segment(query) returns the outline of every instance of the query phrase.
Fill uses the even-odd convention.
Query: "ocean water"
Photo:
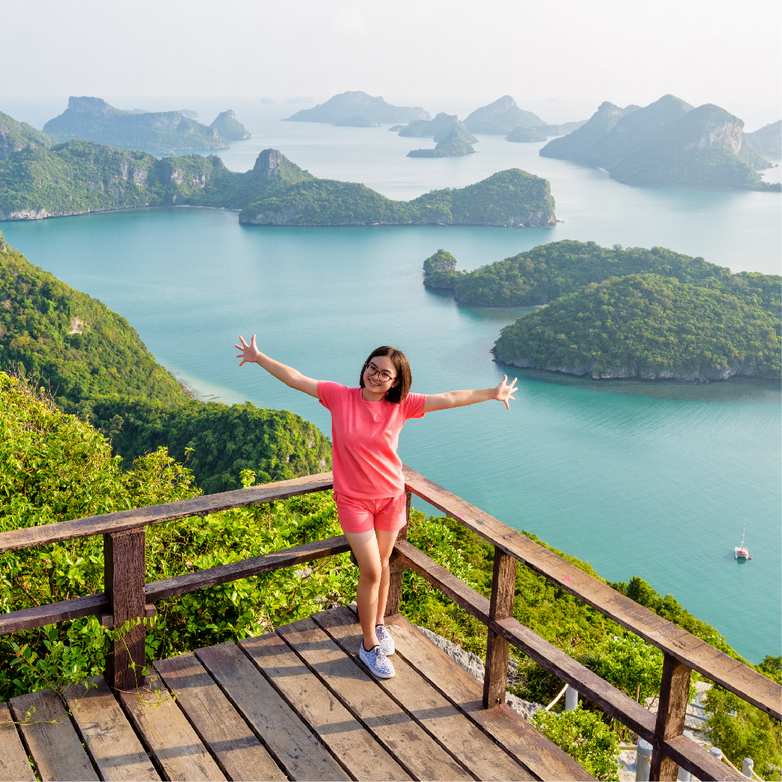
[[[235,212],[173,207],[0,225],[6,239],[32,262],[126,316],[158,360],[203,398],[293,410],[329,432],[329,414],[317,402],[278,383],[255,367],[238,368],[233,343],[256,332],[261,349],[313,376],[355,385],[363,358],[378,344],[396,344],[408,354],[417,391],[428,392],[495,385],[505,370],[492,362],[490,349],[500,330],[525,310],[465,308],[422,287],[422,261],[441,247],[453,252],[461,268],[472,269],[546,242],[569,238],[609,245],[669,247],[738,270],[780,273],[779,194],[649,190],[620,185],[602,173],[538,157],[539,144],[511,144],[499,138],[481,137],[478,154],[456,159],[406,159],[407,150],[431,144],[429,139],[403,139],[385,129],[358,129],[279,121],[297,107],[233,106],[254,137],[221,153],[229,168],[247,170],[261,149],[273,147],[318,176],[360,181],[392,198],[407,199],[434,188],[463,186],[512,165],[549,178],[562,223],[552,230],[453,227],[303,228],[240,227]],[[568,553],[590,562],[606,579],[627,581],[636,573],[717,628],[738,651],[753,661],[782,652],[782,493],[779,383],[737,382],[699,386],[629,382],[596,383],[524,371],[510,412],[494,403],[430,414],[405,426],[400,448],[405,463],[514,528],[527,530]],[[752,561],[739,565],[732,556],[744,527]]]

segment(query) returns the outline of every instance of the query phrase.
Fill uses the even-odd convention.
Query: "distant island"
[[[421,149],[413,150],[408,153],[408,157],[451,157],[471,154],[475,152],[471,142],[474,138],[461,123],[453,122],[451,129],[436,145],[433,149]]]
[[[399,107],[386,103],[382,97],[373,97],[362,91],[351,91],[334,96],[324,103],[309,109],[301,109],[285,121],[316,122],[356,125],[357,117],[368,123],[384,124],[406,122],[421,119],[430,120],[430,116],[423,108]]]
[[[732,274],[729,269],[662,248],[603,248],[593,243],[567,240],[544,245],[468,273],[457,272],[454,256],[442,249],[424,262],[424,286],[434,290],[451,290],[459,304],[485,306],[544,306],[541,310],[525,315],[504,330],[493,351],[498,362],[515,366],[589,376],[598,379],[629,377],[699,381],[726,379],[733,376],[776,378],[780,376],[780,330],[782,326],[782,301],[779,276],[751,273]]]
[[[58,142],[80,139],[124,149],[141,149],[166,154],[184,150],[229,148],[228,142],[214,127],[207,127],[188,117],[180,111],[156,112],[126,111],[115,108],[99,98],[71,96],[65,112],[44,124],[44,132]]]
[[[760,155],[775,159],[779,159],[782,155],[782,120],[769,124],[758,130],[751,133],[744,133],[743,141],[753,147]]]
[[[708,104],[695,108],[670,94],[644,108],[629,106],[623,109],[605,101],[586,124],[565,136],[553,139],[540,150],[539,155],[567,160],[588,166],[603,168],[616,180],[626,184],[654,187],[695,188],[723,188],[780,191],[780,185],[764,183],[755,171],[772,165],[750,146],[743,143],[743,122],[720,107]]]
[[[235,112],[230,110],[221,113],[209,127],[217,133],[221,137],[228,140],[242,140],[251,138],[251,134],[246,129],[237,119]]]
[[[189,155],[159,159],[148,153],[124,150],[85,141],[71,141],[48,149],[32,146],[10,153],[0,160],[0,220],[26,220],[146,206],[184,204],[241,210],[238,218],[242,224],[269,225],[439,225],[547,226],[555,224],[554,202],[548,181],[517,169],[505,170],[466,188],[433,191],[409,202],[393,201],[360,184],[318,179],[270,148],[260,153],[252,170],[244,173],[230,172],[218,156]]]
[[[478,108],[469,115],[464,121],[465,126],[473,133],[480,134],[499,134],[506,135],[517,129],[535,130],[545,136],[556,135],[569,132],[584,124],[583,122],[574,122],[557,125],[548,124],[535,114],[521,109],[511,96],[506,95],[486,106]]]

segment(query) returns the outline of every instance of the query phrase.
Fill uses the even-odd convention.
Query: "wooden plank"
[[[529,780],[535,778],[527,769],[518,763],[438,691],[397,653],[393,659],[397,674],[393,679],[382,682],[382,687],[461,764],[476,778],[482,780]],[[361,631],[354,614],[345,607],[317,614],[313,617],[346,652],[356,656],[361,640]],[[423,655],[432,645],[418,633]],[[390,630],[397,638],[395,631],[397,616],[388,619]]]
[[[406,488],[553,582],[558,586],[670,655],[778,719],[782,719],[782,687],[756,671],[737,661],[630,599],[470,504],[405,466],[404,471]]]
[[[412,569],[434,584],[490,628],[565,682],[572,685],[585,697],[650,742],[654,741],[654,716],[624,693],[609,684],[597,675],[545,640],[513,618],[495,621],[489,617],[489,601],[407,542],[397,544],[396,549]]]
[[[226,777],[237,782],[244,780],[286,780],[285,776],[262,744],[193,654],[187,654],[157,662],[155,667],[167,686],[175,694],[177,706],[182,710],[202,741],[208,746]]]
[[[56,603],[19,610],[0,615],[0,635],[8,634],[46,625],[91,615],[99,615],[110,611],[110,604],[107,597],[103,592],[99,594],[62,601]]]
[[[400,654],[451,701],[474,720],[503,747],[527,767],[537,779],[554,780],[589,780],[594,779],[582,767],[505,704],[491,709],[484,709],[481,702],[482,688],[479,682],[441,650],[426,642],[423,636],[402,616],[393,619],[394,634]]]
[[[82,745],[81,739],[74,728],[58,695],[51,690],[44,690],[11,699],[10,704],[12,714],[19,727],[29,755],[33,758],[37,772],[43,782],[54,781],[62,782],[98,780],[98,775]]]
[[[508,671],[510,645],[507,640],[499,636],[492,630],[488,628],[486,662],[483,693],[483,704],[485,708],[505,703]],[[495,546],[493,566],[492,592],[489,611],[490,617],[495,620],[507,619],[513,616],[517,568],[517,561]]]
[[[258,575],[282,568],[345,552],[350,549],[346,539],[343,535],[301,545],[205,570],[178,576],[146,584],[146,600],[151,602],[239,579]]]
[[[27,756],[27,754],[17,731],[9,709],[6,704],[0,704],[0,782],[35,782],[36,778]]]
[[[670,782],[675,782],[678,775],[678,764],[671,758],[666,756],[664,742],[683,734],[689,695],[691,669],[665,653],[655,731],[655,738],[650,766],[650,778]]]
[[[87,680],[86,684],[94,686],[85,687],[85,683],[74,684],[65,690],[64,695],[83,741],[102,779],[114,781],[159,780],[160,777],[114,696],[101,675]]]
[[[119,696],[125,710],[139,734],[144,737],[144,741],[166,779],[186,782],[227,780],[225,776],[167,690],[157,678],[151,685],[131,692],[120,692]],[[157,687],[157,692],[151,689],[152,684]]]
[[[267,748],[277,763],[292,780],[347,780],[349,776],[251,662],[234,643],[225,643],[212,647],[196,650],[196,655]]]
[[[278,482],[184,500],[79,519],[43,525],[0,533],[0,553],[100,534],[106,534],[194,516],[201,516],[225,510],[331,489],[333,485],[331,473],[327,472]]]
[[[146,631],[143,622],[139,621],[145,616],[145,528],[104,535],[104,590],[110,600],[113,629],[122,631],[120,637],[111,639],[111,648],[106,660],[106,680],[113,689],[134,689],[143,684],[142,669],[146,661],[145,644]]]
[[[340,700],[406,770],[414,779],[429,780],[473,780],[472,776],[459,764],[385,692],[384,688],[350,657],[311,619],[306,619],[277,630],[287,643],[296,651],[337,696]]]
[[[697,775],[696,779],[713,781],[746,782],[746,777],[723,762],[717,759],[710,753],[690,739],[682,735],[667,742],[666,750],[671,758],[675,760],[681,767]]]
[[[239,646],[274,685],[296,712],[309,726],[355,779],[408,780],[410,776],[334,696],[278,635],[268,634],[261,637],[239,641]]]

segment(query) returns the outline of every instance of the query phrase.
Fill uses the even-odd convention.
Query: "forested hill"
[[[241,469],[253,470],[261,481],[281,480],[331,469],[330,443],[314,425],[287,411],[259,410],[250,404],[229,406],[190,399],[171,374],[157,363],[127,320],[94,299],[70,287],[28,262],[22,255],[8,246],[0,233],[0,371],[18,374],[48,388],[58,407],[92,422],[111,438],[115,450],[130,468],[134,459],[163,445],[176,460],[188,463],[200,488],[209,493],[240,487]]]
[[[771,165],[750,146],[743,143],[743,122],[720,107],[708,104],[695,108],[672,95],[667,95],[645,108],[630,106],[623,109],[607,102],[603,103],[588,122],[568,135],[552,140],[540,150],[540,155],[568,160],[584,165],[603,168],[620,182],[642,186],[688,188],[723,188],[780,191],[780,185],[764,183],[756,172]]]
[[[458,224],[508,226],[546,226],[555,224],[554,202],[548,181],[516,169],[499,172],[467,188],[433,191],[409,202],[394,201],[360,184],[318,179],[285,158],[279,151],[268,149],[260,153],[252,170],[244,173],[230,172],[219,157],[191,155],[158,159],[144,152],[128,151],[84,141],[71,141],[49,149],[29,148],[10,153],[0,161],[0,220],[35,219],[135,207],[180,204],[239,209],[241,223],[264,225],[401,225]]]
[[[594,243],[568,240],[536,247],[532,250],[464,274],[455,270],[456,260],[442,249],[424,263],[424,283],[428,288],[452,290],[458,302],[466,305],[511,306],[547,305],[544,310],[526,315],[504,330],[494,349],[498,362],[599,378],[620,377],[666,378],[682,380],[725,379],[732,376],[779,377],[781,282],[778,276],[743,272],[734,275],[729,269],[662,248],[603,248]]]

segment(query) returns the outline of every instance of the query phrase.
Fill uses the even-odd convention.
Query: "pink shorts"
[[[334,498],[337,506],[339,520],[342,530],[346,533],[359,533],[377,529],[384,531],[398,531],[407,524],[406,507],[406,495],[403,493],[395,497],[372,499],[353,498],[334,492]]]

